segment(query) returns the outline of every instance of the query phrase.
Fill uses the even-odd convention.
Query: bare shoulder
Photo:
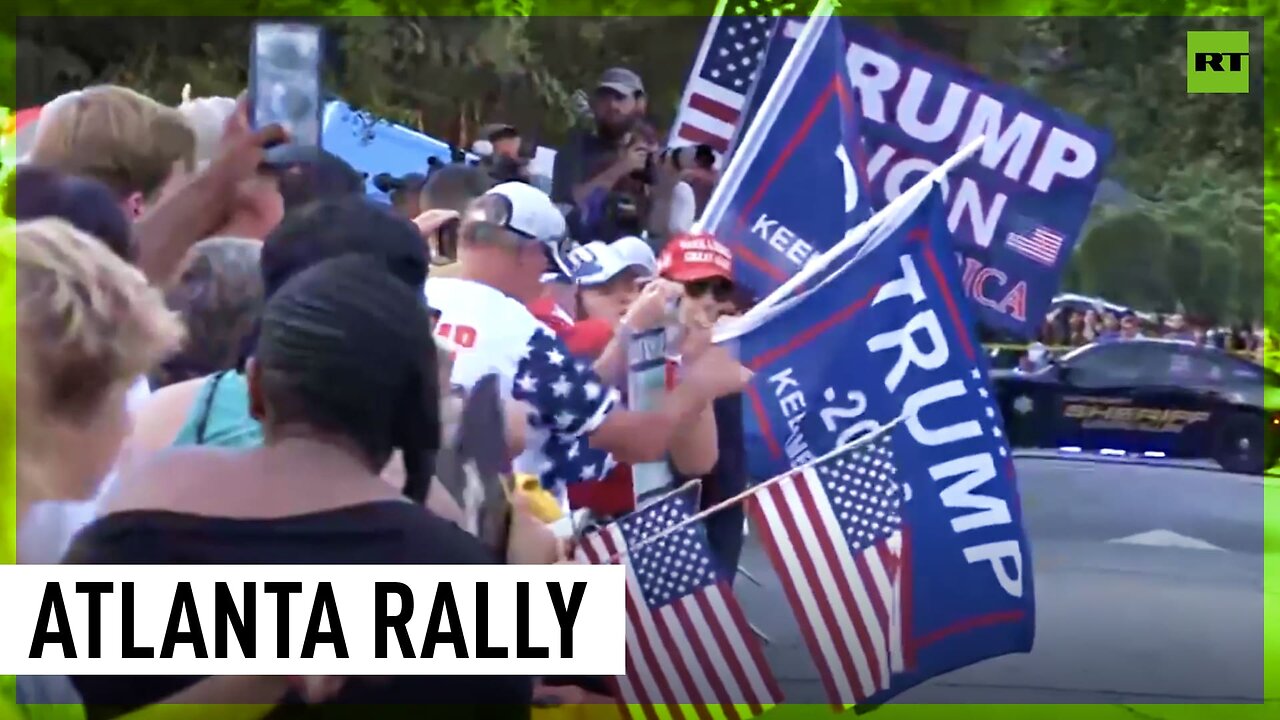
[[[133,419],[135,428],[128,441],[128,451],[143,457],[168,447],[173,443],[195,404],[207,378],[197,378],[161,388],[152,394],[136,411]]]
[[[224,487],[219,482],[220,478],[235,477],[236,451],[211,447],[182,447],[162,449],[134,459],[120,470],[117,480],[100,499],[99,508],[104,515],[139,510],[152,510],[182,512],[188,510],[195,499],[206,496],[210,488]]]

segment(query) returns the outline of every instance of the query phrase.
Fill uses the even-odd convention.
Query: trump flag
[[[1090,209],[1114,144],[1110,134],[1044,102],[1020,88],[999,83],[885,33],[857,18],[845,17],[838,21],[847,47],[839,63],[852,86],[860,132],[865,145],[867,190],[874,209],[882,208],[973,139],[986,137],[980,151],[948,175],[944,185],[945,215],[962,267],[960,287],[984,325],[1028,337],[1034,336],[1051,303]],[[761,94],[801,41],[805,22],[786,18],[776,24],[755,94],[749,103],[744,123],[763,113]],[[817,183],[809,188],[812,204],[838,204],[837,192]]]
[[[751,127],[746,131],[721,184],[708,205],[701,226],[734,250],[736,280],[762,296],[775,290],[814,257],[835,246],[847,230],[871,216],[866,188],[865,159],[852,89],[842,63],[845,43],[838,20],[821,14],[810,19],[812,30],[794,49],[791,60],[777,77]]]
[[[900,601],[902,661],[885,684],[874,673],[848,678],[845,684],[873,691],[839,693],[838,703],[878,704],[927,679],[986,658],[1031,650],[1034,637],[1034,598],[1029,549],[1023,529],[1013,463],[959,282],[940,189],[936,184],[884,219],[851,260],[835,267],[811,289],[780,304],[737,337],[741,361],[756,373],[746,393],[747,450],[753,477],[775,477],[818,464],[833,451],[902,417],[891,429],[893,475],[904,491],[900,522],[912,549],[899,569],[910,595],[930,602]],[[831,562],[804,549],[814,563]],[[839,489],[826,485],[830,498]],[[883,655],[873,655],[882,669]]]

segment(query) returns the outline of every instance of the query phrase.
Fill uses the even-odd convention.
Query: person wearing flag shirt
[[[689,366],[682,382],[667,395],[661,408],[653,412],[630,412],[620,407],[618,394],[587,362],[575,359],[562,340],[531,314],[525,305],[542,295],[542,277],[552,266],[568,274],[565,220],[548,196],[530,185],[516,182],[498,185],[472,203],[465,212],[459,235],[459,277],[427,280],[426,302],[439,314],[435,333],[459,347],[450,379],[455,385],[468,389],[487,374],[499,374],[505,394],[530,406],[526,447],[512,462],[515,474],[535,474],[546,488],[561,492],[566,485],[600,479],[611,455],[624,462],[649,462],[663,459],[680,425],[716,398],[743,390],[751,375],[725,351],[712,347]]]

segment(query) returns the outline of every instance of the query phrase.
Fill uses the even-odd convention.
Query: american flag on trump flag
[[[890,432],[883,432],[864,444],[849,446],[753,494],[748,507],[764,547],[782,582],[831,704],[840,709],[858,705],[889,686],[893,675],[909,665],[904,642],[909,590],[905,582],[909,574],[901,572],[906,556],[901,515],[902,487],[896,482]]]
[[[1052,267],[1056,264],[1066,239],[1062,233],[1043,225],[1031,218],[1021,214],[1011,213],[1006,218],[1010,230],[1006,238],[1006,244],[1009,249],[1041,265]]]
[[[780,690],[727,580],[711,553],[704,525],[699,521],[641,546],[642,542],[691,517],[696,509],[697,485],[681,489],[581,539],[579,557],[595,565],[616,562],[620,555],[627,568],[627,674],[614,679],[623,714],[650,720],[673,718],[745,720],[761,714],[782,700]]]
[[[762,0],[720,0],[715,13],[711,18],[677,113],[670,144],[674,146],[685,144],[706,144],[719,154],[729,150],[776,24],[776,16],[794,8],[797,3]]]
[[[1007,244],[1010,249],[1042,265],[1050,267],[1055,265],[1065,239],[1063,235],[1043,226],[1036,226],[1026,234],[1015,232],[1010,232],[1007,237]]]

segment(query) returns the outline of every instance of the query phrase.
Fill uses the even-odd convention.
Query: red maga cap
[[[659,260],[659,274],[668,279],[680,282],[691,282],[716,277],[733,280],[733,256],[731,250],[708,232],[676,235],[664,249]]]

